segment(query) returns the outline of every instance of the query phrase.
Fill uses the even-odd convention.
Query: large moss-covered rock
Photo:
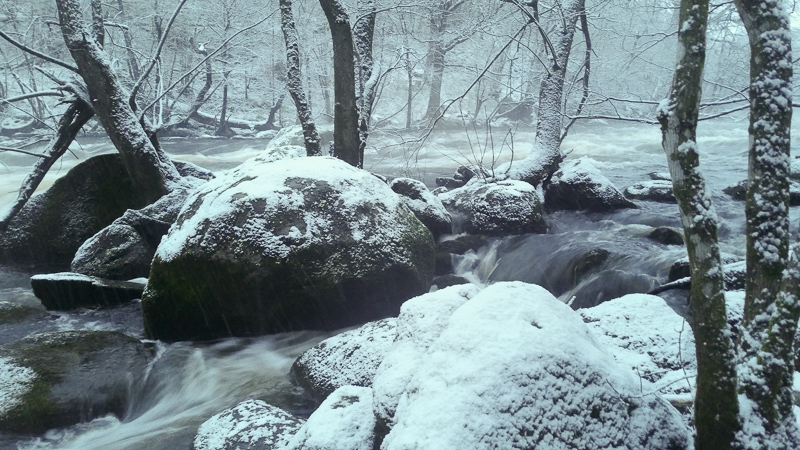
[[[8,230],[0,235],[0,261],[9,264],[38,267],[53,270],[68,270],[75,253],[83,242],[119,217],[128,209],[137,209],[147,205],[140,200],[135,187],[125,171],[119,154],[107,154],[93,157],[79,164],[58,180],[45,193],[32,197],[10,224]]]
[[[111,414],[122,417],[128,404],[130,386],[142,376],[149,358],[149,352],[140,341],[118,332],[96,331],[69,331],[39,334],[0,347],[0,408],[0,432],[35,434],[54,428],[67,426]]]
[[[387,185],[371,174],[333,158],[317,157],[266,162],[253,160],[203,186],[187,202],[178,219],[158,247],[142,303],[147,335],[165,340],[206,339],[232,335],[247,336],[297,329],[334,329],[396,314],[402,301],[429,290],[434,266],[434,246],[431,234]]]

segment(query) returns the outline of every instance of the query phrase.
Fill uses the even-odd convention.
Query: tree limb
[[[67,63],[39,52],[28,47],[20,43],[12,38],[1,30],[0,31],[0,37],[1,37],[13,45],[24,51],[37,57],[44,60],[60,66],[69,70],[76,73],[80,73],[76,67],[72,66]]]

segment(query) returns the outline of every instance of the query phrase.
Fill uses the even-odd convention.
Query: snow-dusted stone
[[[692,331],[688,323],[670,308],[662,298],[645,294],[630,294],[625,296],[605,302],[600,305],[578,311],[598,341],[614,358],[622,366],[631,368],[637,377],[641,377],[642,391],[648,393],[657,391],[671,399],[679,399],[685,397],[689,403],[692,399],[691,394],[694,389],[696,370],[695,344]]]
[[[317,401],[321,401],[338,388],[347,385],[371,387],[375,372],[396,338],[395,318],[388,318],[366,324],[359,328],[347,331],[322,341],[299,356],[292,366],[291,372],[298,384],[306,388]]]
[[[70,266],[71,272],[117,280],[125,280],[148,276],[155,251],[161,239],[167,232],[190,194],[190,189],[177,189],[152,204],[140,210],[128,210],[119,218],[83,243],[77,250]],[[192,185],[196,187],[206,182],[193,176]]]
[[[397,336],[393,345],[376,372],[373,382],[374,407],[376,416],[383,424],[392,424],[396,409],[417,367],[421,365],[429,347],[439,336],[452,312],[478,293],[480,288],[470,283],[446,288],[414,298],[404,303],[396,323]]]
[[[144,344],[133,338],[118,332],[96,331],[70,331],[39,334],[0,347],[0,432],[39,434],[49,429],[67,426],[111,414],[121,418],[127,409],[131,385],[142,379],[150,354]]]
[[[747,180],[743,180],[735,185],[723,189],[723,192],[727,194],[736,200],[742,201],[746,200]],[[789,200],[790,206],[800,206],[800,181],[791,178],[789,187],[790,189],[790,196]]]
[[[467,233],[495,235],[535,233],[545,233],[547,229],[541,203],[534,187],[522,181],[510,180],[487,183],[483,179],[475,178],[464,186],[439,195],[439,198],[448,210],[465,216],[465,225]]]
[[[434,239],[438,239],[442,235],[452,233],[452,226],[450,214],[446,210],[441,201],[428,190],[423,182],[409,178],[396,178],[391,183],[391,189],[395,192],[400,195],[402,200],[424,225],[432,232]]]
[[[332,393],[308,419],[287,445],[286,450],[373,450],[375,419],[372,409],[372,389],[366,387],[350,386],[342,386]]]
[[[278,408],[259,400],[247,400],[234,407],[226,410],[212,417],[200,426],[193,442],[192,450],[234,450],[257,449],[284,449],[293,435],[303,426],[304,421]]]
[[[142,305],[147,335],[164,340],[207,339],[233,335],[250,336],[296,329],[335,329],[397,314],[402,301],[429,290],[434,268],[434,243],[430,232],[385,184],[371,174],[331,157],[311,157],[262,163],[251,160],[205,184],[188,199],[178,219],[158,246]]]
[[[545,191],[545,206],[549,211],[566,210],[585,210],[595,212],[604,212],[627,208],[636,208],[635,204],[624,197],[614,185],[586,158],[579,159],[565,162],[561,164],[560,169],[556,171]]]
[[[136,188],[126,173],[119,154],[107,154],[93,157],[79,164],[58,180],[44,193],[33,196],[9,225],[8,230],[0,235],[0,263],[28,266],[49,270],[67,270],[77,250],[82,243],[118,218],[128,209],[138,209],[146,206],[138,197]]]
[[[671,264],[668,276],[668,282],[675,281],[679,279],[689,277],[690,275],[690,269],[688,255]],[[721,260],[724,265],[731,264],[737,262],[743,261],[743,257],[725,252],[720,252]]]
[[[69,272],[34,275],[31,279],[31,286],[34,293],[48,310],[70,310],[82,307],[108,307],[117,305],[141,298],[144,287],[143,283],[110,280]]]
[[[485,178],[491,175],[486,170],[478,166],[460,166],[452,177],[444,177],[436,178],[437,189],[443,189],[443,192],[461,187],[463,186],[479,173]]]
[[[519,282],[493,284],[458,307],[443,324],[441,331],[405,368],[413,373],[397,373],[398,377],[407,379],[395,413],[391,429],[383,441],[381,449],[503,449],[553,448],[599,449],[643,449],[690,448],[690,436],[677,411],[663,399],[655,395],[641,396],[638,381],[631,376],[629,369],[620,367],[597,342],[578,314],[540,287]],[[379,399],[381,386],[375,378],[374,395]]]
[[[624,189],[623,192],[625,197],[631,199],[647,200],[664,203],[677,203],[673,193],[672,182],[668,180],[652,180],[635,184]]]
[[[723,260],[723,266],[725,286],[726,290],[737,290],[744,289],[745,285],[746,267],[746,261],[742,261],[727,263]],[[690,289],[691,285],[691,280],[690,276],[686,276],[662,285],[647,292],[650,294],[656,294],[673,289]],[[670,270],[670,278],[674,274]]]

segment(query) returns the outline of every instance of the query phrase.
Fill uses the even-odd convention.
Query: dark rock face
[[[0,259],[3,263],[52,270],[67,270],[76,251],[84,241],[110,224],[128,209],[144,208],[145,203],[138,199],[136,189],[127,175],[118,154],[108,154],[93,157],[78,165],[57,181],[43,194],[32,197],[22,210],[11,222],[7,231],[0,236]]]
[[[746,200],[747,180],[743,180],[735,185],[723,189],[723,192],[727,194],[736,200],[742,201]],[[800,182],[794,179],[790,180],[790,195],[789,202],[790,206],[800,206]]]
[[[577,160],[563,163],[560,168],[553,176],[545,191],[545,207],[548,211],[569,210],[582,210],[594,212],[605,212],[628,208],[638,208],[635,204],[623,196],[616,187],[589,162],[582,158]]]
[[[49,429],[67,426],[111,414],[121,418],[127,408],[130,383],[140,381],[150,356],[150,351],[138,340],[118,332],[94,331],[69,331],[39,334],[0,347],[0,367],[4,373],[14,374],[10,395],[14,398],[0,409],[0,432],[39,434]]]
[[[168,341],[256,335],[299,329],[333,329],[397,314],[402,302],[429,289],[434,267],[434,244],[430,233],[389,187],[371,174],[352,167],[336,159],[319,157],[243,164],[241,168],[206,184],[187,201],[187,206],[157,250],[142,304],[147,335]]]
[[[666,245],[684,245],[684,241],[682,233],[676,229],[671,227],[658,227],[648,234],[648,238],[656,242]]]
[[[574,309],[587,308],[596,306],[608,300],[621,297],[628,294],[649,292],[656,287],[657,281],[651,276],[640,274],[636,274],[616,269],[608,269],[587,277],[570,292],[575,298],[570,305]]]
[[[452,177],[449,178],[445,177],[437,178],[436,181],[437,186],[450,190],[458,188],[463,186],[473,178],[480,172],[485,176],[489,175],[483,168],[474,167],[460,166]]]
[[[544,218],[541,204],[533,187],[522,181],[511,180],[492,183],[485,183],[480,180],[475,180],[461,188],[450,191],[439,196],[445,206],[450,210],[465,216],[466,222],[465,226],[468,233],[474,234],[497,235],[535,233],[546,233],[547,225]]]
[[[424,184],[420,181],[409,178],[396,178],[391,183],[391,189],[395,192],[400,195],[402,200],[423,224],[432,232],[434,239],[437,239],[443,235],[452,233],[452,225],[450,216],[439,199],[430,192]]]
[[[465,235],[452,239],[444,240],[438,243],[436,247],[437,252],[457,254],[464,254],[470,250],[476,251],[480,248],[487,244],[488,240],[487,236],[477,235]]]
[[[34,293],[42,302],[48,310],[70,310],[82,307],[107,307],[119,305],[141,297],[145,286],[140,283],[108,280],[75,273],[65,272],[52,274],[36,275],[31,278],[31,285]]]
[[[664,203],[677,203],[672,190],[672,182],[667,180],[654,180],[635,184],[624,189],[623,193],[627,198],[632,199],[646,200]]]
[[[439,289],[443,289],[452,286],[470,283],[469,280],[457,275],[447,274],[449,275],[439,276],[433,280],[433,284]]]
[[[376,371],[395,339],[396,335],[395,318],[389,318],[365,324],[359,328],[347,331],[327,339],[316,345],[299,356],[292,366],[291,373],[296,383],[305,388],[316,402],[321,402],[338,388],[347,385],[370,387]]]

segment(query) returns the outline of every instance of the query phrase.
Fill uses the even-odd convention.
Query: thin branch
[[[49,96],[64,96],[64,93],[62,91],[54,90],[48,91],[32,92],[15,97],[12,98],[0,99],[0,104],[9,103],[25,100],[38,97]]]
[[[47,157],[47,155],[22,150],[18,148],[4,147],[0,147],[0,152],[11,152],[20,153],[24,154],[41,158]]]
[[[40,58],[44,60],[60,66],[76,73],[80,73],[76,67],[72,66],[67,63],[39,52],[28,47],[18,42],[2,31],[0,29],[0,36],[13,45],[24,51]]]

